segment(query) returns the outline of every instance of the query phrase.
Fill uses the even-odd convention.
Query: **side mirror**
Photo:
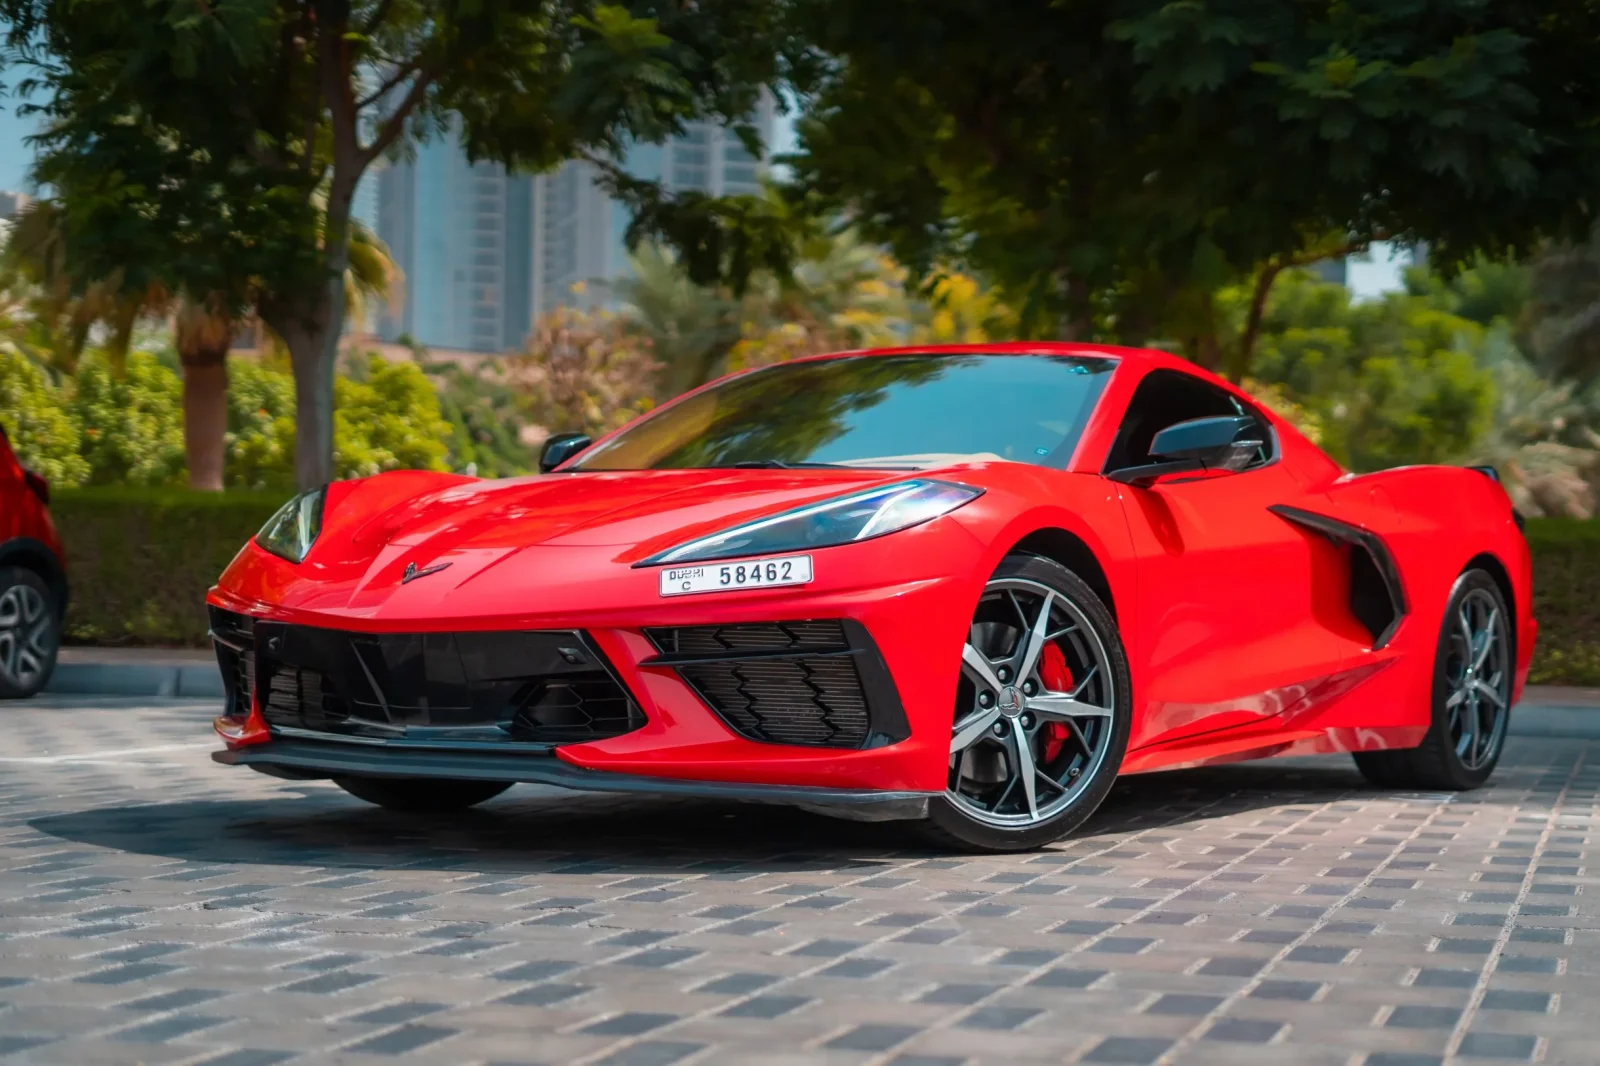
[[[1151,455],[1157,462],[1112,472],[1108,477],[1123,483],[1146,485],[1167,474],[1206,470],[1240,471],[1248,466],[1263,443],[1258,425],[1253,418],[1242,416],[1220,416],[1188,420],[1165,428],[1155,435],[1150,448]]]
[[[549,473],[568,460],[586,449],[592,442],[590,437],[581,433],[566,433],[553,435],[546,440],[542,447],[539,462],[540,473]]]

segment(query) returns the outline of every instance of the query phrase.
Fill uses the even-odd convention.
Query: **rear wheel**
[[[53,672],[59,647],[61,615],[46,582],[32,570],[19,567],[0,567],[0,698],[22,698],[32,696],[42,689]]]
[[[1437,645],[1432,694],[1432,722],[1423,742],[1417,748],[1355,753],[1356,766],[1368,780],[1381,787],[1438,790],[1463,790],[1479,787],[1489,779],[1500,757],[1507,731],[1515,666],[1511,614],[1496,582],[1481,568],[1462,573],[1453,587]]]
[[[511,782],[347,776],[333,779],[337,785],[355,797],[388,809],[409,812],[447,812],[461,810],[495,797],[511,787]]]
[[[1118,771],[1127,744],[1131,703],[1127,665],[1117,630],[1108,610],[1084,581],[1061,565],[1035,556],[1008,556],[984,589],[965,645],[952,732],[946,793],[932,803],[925,829],[942,844],[984,851],[1016,851],[1040,847],[1070,832],[1099,807]]]

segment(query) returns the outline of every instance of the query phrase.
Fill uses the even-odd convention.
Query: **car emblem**
[[[418,568],[414,561],[406,565],[401,581],[402,585],[417,579],[438,572],[451,566],[451,562],[438,563],[424,568]]]
[[[999,692],[998,707],[1001,713],[1009,717],[1015,717],[1022,711],[1025,702],[1022,693],[1015,686],[1007,685]]]

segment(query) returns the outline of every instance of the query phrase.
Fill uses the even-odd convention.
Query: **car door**
[[[1318,605],[1337,601],[1341,569],[1337,547],[1268,511],[1269,505],[1306,501],[1305,487],[1281,457],[1269,418],[1224,389],[1180,370],[1152,370],[1135,389],[1108,456],[1105,472],[1150,463],[1150,440],[1163,428],[1189,419],[1222,415],[1255,417],[1262,429],[1263,448],[1244,471],[1169,476],[1147,486],[1119,485],[1137,561],[1137,609],[1133,655],[1144,714],[1136,724],[1131,747],[1262,721],[1294,705],[1309,687],[1339,670],[1346,647],[1318,618]]]

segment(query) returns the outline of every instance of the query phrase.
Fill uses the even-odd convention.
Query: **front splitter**
[[[886,821],[926,818],[929,802],[940,793],[832,788],[690,780],[632,775],[582,769],[548,754],[387,748],[375,745],[277,738],[267,743],[213,753],[212,760],[227,765],[246,766],[272,776],[300,780],[352,776],[501,781],[549,785],[576,790],[751,801],[800,806],[857,820]]]

